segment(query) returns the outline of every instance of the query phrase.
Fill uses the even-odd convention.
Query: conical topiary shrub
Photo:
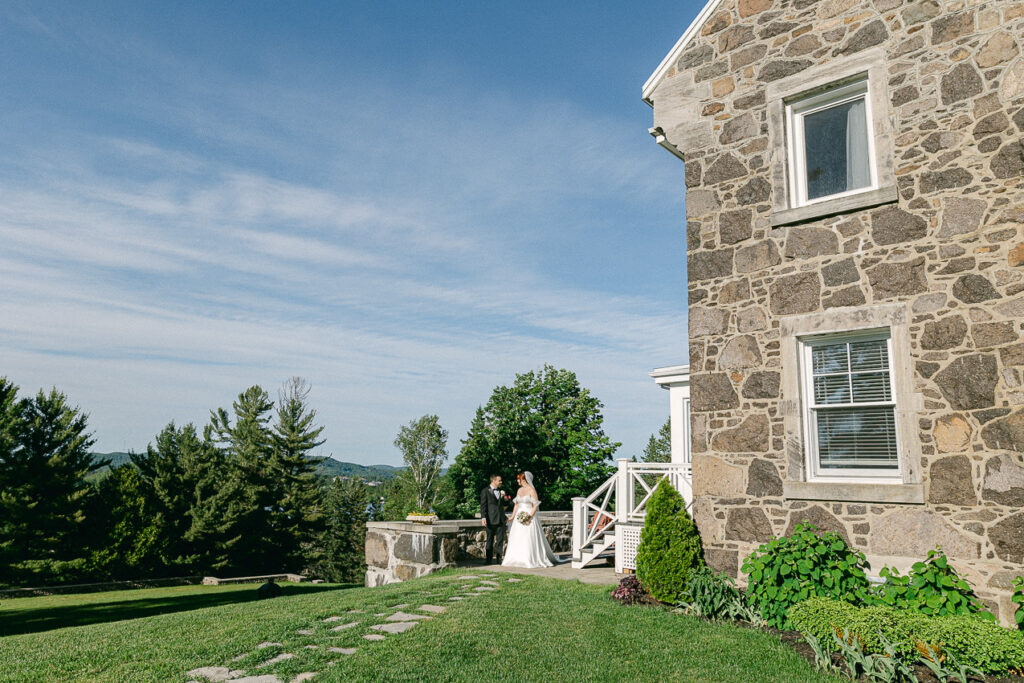
[[[648,502],[646,518],[636,558],[636,572],[641,584],[654,598],[674,605],[682,597],[690,572],[704,564],[701,541],[695,524],[686,510],[683,498],[666,480],[662,480]]]

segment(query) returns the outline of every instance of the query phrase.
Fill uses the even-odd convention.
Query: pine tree
[[[221,512],[224,494],[221,490],[220,480],[224,478],[223,459],[212,445],[200,436],[192,423],[178,429],[172,421],[157,436],[153,444],[148,445],[145,453],[130,455],[132,462],[138,469],[147,509],[155,529],[154,550],[160,559],[156,573],[177,574],[208,571],[224,561],[224,544],[235,536],[231,527],[232,519]],[[207,530],[195,522],[208,515],[217,521],[213,529]],[[212,510],[205,511],[201,508],[213,506]]]
[[[16,399],[17,389],[4,378],[0,378],[0,557],[7,576],[0,576],[0,581],[52,582],[79,578],[87,566],[85,542],[86,503],[92,487],[84,480],[86,475],[110,463],[94,461],[90,451],[93,441],[87,430],[87,417],[76,408],[69,406],[65,396],[55,389],[26,399]]]
[[[211,500],[201,521],[204,532],[220,535],[223,531],[224,520],[229,519],[237,536],[224,542],[230,551],[226,564],[235,569],[256,574],[280,571],[281,549],[274,544],[277,539],[272,527],[271,517],[280,499],[280,488],[273,462],[273,441],[269,423],[273,404],[265,390],[258,386],[252,386],[241,393],[233,404],[234,422],[223,407],[211,412],[211,422],[205,430],[205,438],[220,447],[227,465],[222,475],[223,491],[233,493],[229,496],[223,495]],[[224,515],[221,520],[210,516],[210,507]]]
[[[316,542],[323,530],[323,515],[320,509],[321,496],[314,473],[316,461],[309,455],[325,441],[320,436],[324,427],[316,425],[316,411],[308,406],[309,385],[302,378],[294,377],[286,382],[279,394],[276,412],[276,422],[273,427],[273,466],[277,473],[278,502],[271,512],[271,524],[278,539],[276,543],[280,552],[282,567],[297,572],[304,566],[316,562]]]
[[[362,583],[365,575],[365,539],[370,497],[369,490],[359,476],[347,480],[337,476],[324,491],[324,511],[326,522],[320,546],[322,551],[310,573],[330,582]]]
[[[667,419],[664,424],[660,427],[657,433],[651,435],[641,457],[641,462],[664,463],[671,462],[671,419]]]

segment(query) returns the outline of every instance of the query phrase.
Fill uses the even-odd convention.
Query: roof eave
[[[708,1],[676,43],[672,49],[665,57],[644,84],[642,88],[642,100],[653,107],[653,93],[693,38],[721,3],[723,0],[708,0]]]

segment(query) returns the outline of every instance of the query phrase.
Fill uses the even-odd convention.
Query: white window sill
[[[898,200],[898,193],[895,185],[888,185],[874,190],[848,195],[789,209],[775,211],[771,217],[771,226],[775,227],[808,221],[813,219],[894,202]]]
[[[842,502],[891,503],[904,504],[924,504],[925,500],[923,484],[892,483],[866,483],[813,481],[809,482],[783,481],[783,498],[790,500],[804,500]]]

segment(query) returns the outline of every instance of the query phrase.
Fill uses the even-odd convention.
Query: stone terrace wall
[[[465,520],[443,520],[430,525],[407,522],[371,522],[367,524],[366,545],[366,587],[408,580],[451,566],[486,558],[486,532],[478,519]],[[572,518],[571,512],[541,511],[539,515],[548,541],[555,553],[562,553],[571,551]]]
[[[877,571],[883,561],[903,566],[940,543],[1006,622],[1013,611],[1005,589],[1024,561],[1024,343],[1020,343],[1024,307],[1024,56],[1024,3],[1011,0],[725,0],[654,93],[655,123],[685,156],[693,458],[696,515],[711,563],[733,575],[748,552],[805,518],[839,532],[869,554]],[[787,476],[785,403],[799,397],[780,395],[780,319],[785,316],[892,302],[909,304],[913,384],[923,407],[918,413],[919,450],[906,455],[920,461],[926,505],[835,503],[785,500],[782,482]],[[886,54],[899,202],[786,227],[771,228],[772,186],[765,84],[879,45]]]

